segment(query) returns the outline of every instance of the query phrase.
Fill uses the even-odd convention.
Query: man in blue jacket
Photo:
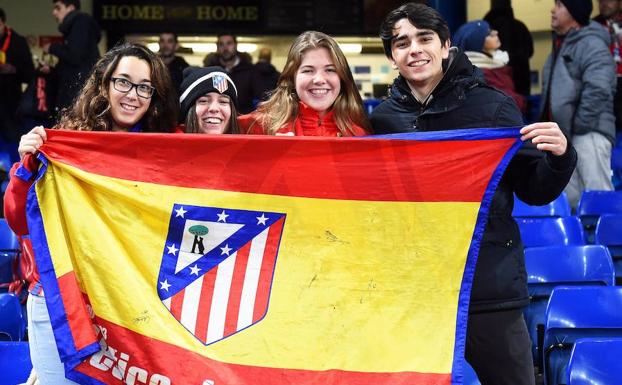
[[[80,0],[53,0],[53,9],[52,14],[59,24],[58,28],[64,39],[63,43],[47,44],[43,46],[44,52],[49,53],[57,57],[59,61],[54,71],[59,85],[55,103],[56,113],[71,104],[88,77],[93,66],[99,58],[98,43],[101,37],[101,31],[95,20],[89,15],[80,11]]]
[[[545,204],[555,199],[562,191],[570,178],[576,162],[576,154],[556,123],[544,122],[528,125],[521,129],[524,146],[511,161],[500,182],[493,198],[486,227],[480,247],[471,293],[465,357],[475,370],[483,385],[533,385],[535,381],[530,339],[521,311],[529,302],[522,242],[517,225],[511,216],[515,194],[529,204]],[[485,84],[482,76],[464,54],[450,47],[448,26],[437,11],[422,4],[408,3],[390,12],[381,26],[381,36],[386,56],[399,74],[392,85],[390,97],[373,111],[371,121],[375,133],[389,133],[477,128],[522,126],[522,117],[513,99]]]

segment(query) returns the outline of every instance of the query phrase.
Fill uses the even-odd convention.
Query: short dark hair
[[[399,20],[406,19],[418,29],[428,29],[433,31],[439,35],[442,46],[448,41],[450,36],[449,27],[438,11],[426,5],[417,3],[409,2],[393,10],[387,15],[380,28],[380,38],[382,39],[384,51],[387,57],[392,58],[391,45],[394,38],[393,31],[395,25]]]
[[[74,6],[76,10],[80,10],[81,7],[80,0],[52,0],[52,4],[60,2],[61,3],[62,3],[66,6],[74,5],[72,6]]]
[[[0,21],[1,19],[3,23],[6,22],[6,15],[3,9],[1,7],[0,9]]]
[[[167,31],[159,33],[159,37],[161,37],[163,35],[168,34],[173,35],[174,41],[175,42],[177,43],[178,41],[178,37],[177,33],[168,31]]]
[[[217,35],[217,39],[220,39],[220,37],[225,36],[231,36],[233,39],[235,44],[237,45],[237,39],[236,35],[230,32],[222,32]]]

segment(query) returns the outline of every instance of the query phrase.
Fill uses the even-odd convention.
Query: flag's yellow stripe
[[[348,370],[385,372],[404,371],[447,373],[451,371],[457,303],[464,265],[480,203],[403,203],[324,200],[190,189],[121,180],[89,174],[63,164],[50,163],[44,186],[37,189],[41,206],[46,208],[44,221],[57,275],[76,270],[97,315],[150,337],[181,346],[221,361],[252,365],[319,370],[333,368]],[[286,213],[287,217],[278,256],[268,314],[260,323],[218,343],[205,347],[175,320],[157,297],[156,284],[173,203]]]

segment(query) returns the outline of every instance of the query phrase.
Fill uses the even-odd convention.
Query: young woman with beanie
[[[188,67],[183,72],[183,79],[180,92],[181,118],[184,123],[186,133],[226,134],[235,134],[240,133],[237,122],[237,111],[238,103],[236,86],[222,67],[216,66],[209,67]]]
[[[290,48],[285,66],[278,82],[277,87],[267,101],[261,103],[256,111],[250,114],[241,116],[238,120],[243,133],[275,135],[316,136],[361,136],[370,132],[370,126],[345,56],[333,38],[321,32],[307,31],[298,36]]]
[[[72,107],[63,111],[60,122],[53,128],[83,131],[167,132],[171,130],[177,120],[178,104],[174,97],[175,92],[166,67],[158,56],[142,45],[132,44],[123,44],[115,47],[105,54],[95,65],[89,78]],[[51,384],[58,385],[75,383],[65,378],[64,365],[60,360],[45,300],[45,288],[40,283],[31,248],[24,242],[24,256],[32,267],[26,279],[30,280],[29,294],[27,306],[30,353],[33,369],[41,385]],[[17,235],[24,238],[28,233],[26,210],[26,197],[36,175],[38,162],[33,155],[47,139],[45,130],[40,125],[21,137],[18,149],[22,161],[12,168],[10,182],[5,194],[4,211],[8,224]]]

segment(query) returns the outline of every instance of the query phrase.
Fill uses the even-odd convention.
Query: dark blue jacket
[[[524,307],[529,301],[527,289],[523,247],[518,228],[511,215],[513,208],[513,193],[528,204],[545,204],[555,199],[563,191],[573,172],[577,159],[575,150],[570,145],[565,155],[557,156],[539,151],[530,143],[526,143],[510,162],[499,184],[492,201],[489,215],[478,257],[472,289],[470,312],[481,312]],[[375,134],[472,128],[523,126],[522,117],[512,98],[486,85],[478,69],[472,65],[464,54],[452,50],[443,79],[432,93],[427,105],[420,104],[413,96],[405,80],[400,75],[392,85],[390,98],[378,106],[371,115],[372,126]]]
[[[100,27],[91,16],[83,12],[75,10],[67,14],[58,28],[63,35],[64,43],[52,43],[49,52],[60,60],[54,70],[59,85],[56,100],[56,108],[58,112],[63,108],[70,106],[89,76],[93,66],[100,57],[98,45],[101,35]]]

